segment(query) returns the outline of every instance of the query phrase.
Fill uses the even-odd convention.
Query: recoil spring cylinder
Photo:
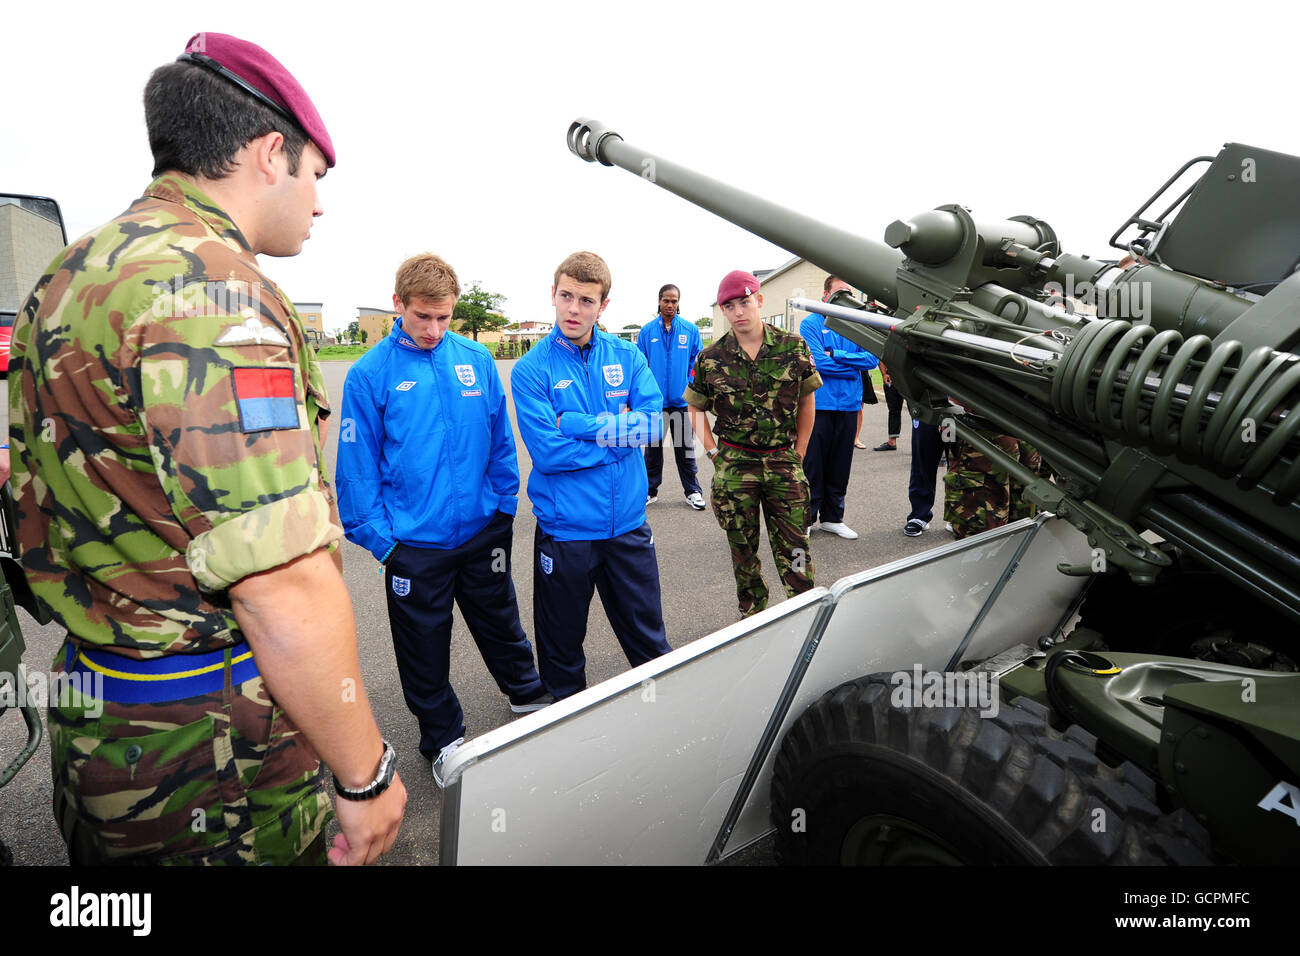
[[[1115,320],[1090,322],[1080,330],[1065,350],[1053,379],[1051,401],[1056,411],[1110,437],[1149,447],[1157,454],[1174,453],[1225,475],[1233,475],[1253,487],[1300,431],[1295,395],[1300,385],[1300,357],[1261,346],[1245,356],[1242,344],[1234,339],[1217,344],[1203,333],[1184,340],[1181,332]],[[1288,505],[1300,491],[1300,456],[1292,449],[1292,460],[1275,492],[1274,503]],[[1143,396],[1153,392],[1149,406],[1144,408]],[[1202,363],[1187,378],[1193,362]],[[1208,418],[1201,412],[1212,405]]]

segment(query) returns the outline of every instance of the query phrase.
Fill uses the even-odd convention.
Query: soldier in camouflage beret
[[[694,379],[683,395],[692,408],[692,424],[715,467],[711,504],[731,550],[741,617],[766,609],[768,596],[759,558],[759,511],[763,512],[776,565],[789,597],[813,588],[813,567],[808,543],[809,489],[801,464],[815,420],[814,391],[823,384],[802,338],[764,323],[761,318],[762,295],[754,275],[737,270],[724,278],[717,299],[732,328],[697,357]],[[712,429],[705,413],[712,411],[717,419]]]
[[[393,846],[406,796],[361,686],[351,602],[332,554],[343,532],[320,450],[329,403],[321,373],[290,301],[259,268],[255,255],[296,256],[321,210],[315,184],[335,158],[322,122],[300,85],[264,49],[233,37],[199,33],[178,62],[155,70],[145,90],[146,118],[157,178],[123,214],[74,242],[54,260],[26,302],[14,328],[9,394],[19,549],[33,591],[68,633],[53,670],[87,676],[99,699],[52,701],[49,714],[56,814],[73,863],[214,863],[371,862]],[[342,831],[326,854],[323,830],[331,815],[317,753],[334,769]]]

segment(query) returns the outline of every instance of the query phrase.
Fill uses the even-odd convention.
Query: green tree
[[[354,320],[346,327],[345,334],[348,342],[354,343],[362,341],[360,334],[359,320]]]
[[[387,338],[391,330],[389,320],[387,317],[383,319],[381,329],[381,338]]]
[[[360,343],[364,345],[367,341],[368,334],[366,330],[362,329],[359,332],[359,339]]]
[[[501,310],[507,298],[503,295],[489,292],[482,288],[478,280],[472,282],[470,288],[463,293],[457,302],[453,316],[460,332],[470,332],[476,342],[480,331],[490,331],[502,328],[508,323]]]

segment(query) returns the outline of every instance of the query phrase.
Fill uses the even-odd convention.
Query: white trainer
[[[442,748],[438,756],[432,763],[432,775],[440,787],[446,787],[445,780],[442,772],[445,762],[463,745],[465,738],[461,737]]]
[[[857,539],[859,537],[858,533],[842,522],[828,522],[822,521],[820,524],[820,530],[834,534],[842,538],[849,540]]]
[[[698,511],[702,511],[707,507],[701,493],[697,492],[686,495],[686,499],[692,508]]]

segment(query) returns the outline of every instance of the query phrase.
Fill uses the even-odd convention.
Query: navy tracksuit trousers
[[[672,446],[679,476],[685,495],[703,492],[698,482],[694,446],[694,434],[690,421],[688,408],[664,408],[662,436],[658,441],[646,445],[644,450],[649,494],[655,494],[662,481],[664,452],[663,445],[668,443]]]
[[[844,517],[845,499],[852,466],[857,417],[857,411],[837,411],[818,409],[803,464],[803,468],[809,484],[811,502],[809,516],[810,525],[820,520],[831,523],[841,523]]]
[[[910,444],[912,453],[909,486],[909,497],[911,508],[908,518],[917,518],[928,523],[933,517],[933,507],[936,496],[937,471],[943,448],[939,427],[914,419]]]
[[[897,439],[901,432],[901,413],[904,401],[901,393],[891,384],[885,384],[884,389],[888,414],[887,430],[889,438]]]
[[[658,569],[651,530],[647,522],[637,529],[611,539],[558,541],[538,527],[535,534],[534,600],[534,633],[538,646],[539,671],[545,688],[558,700],[575,694],[586,688],[584,642],[593,590],[598,590],[608,619],[631,666],[635,667],[670,651],[663,622]]]
[[[390,558],[385,574],[388,610],[399,673],[407,706],[416,717],[421,731],[420,752],[428,759],[435,759],[442,747],[465,735],[463,711],[449,681],[450,649],[453,601],[458,605],[484,660],[499,688],[516,704],[530,703],[542,694],[542,684],[533,663],[532,648],[520,624],[516,595],[510,570],[513,518],[499,512],[476,537],[454,549],[430,549],[401,544]]]

